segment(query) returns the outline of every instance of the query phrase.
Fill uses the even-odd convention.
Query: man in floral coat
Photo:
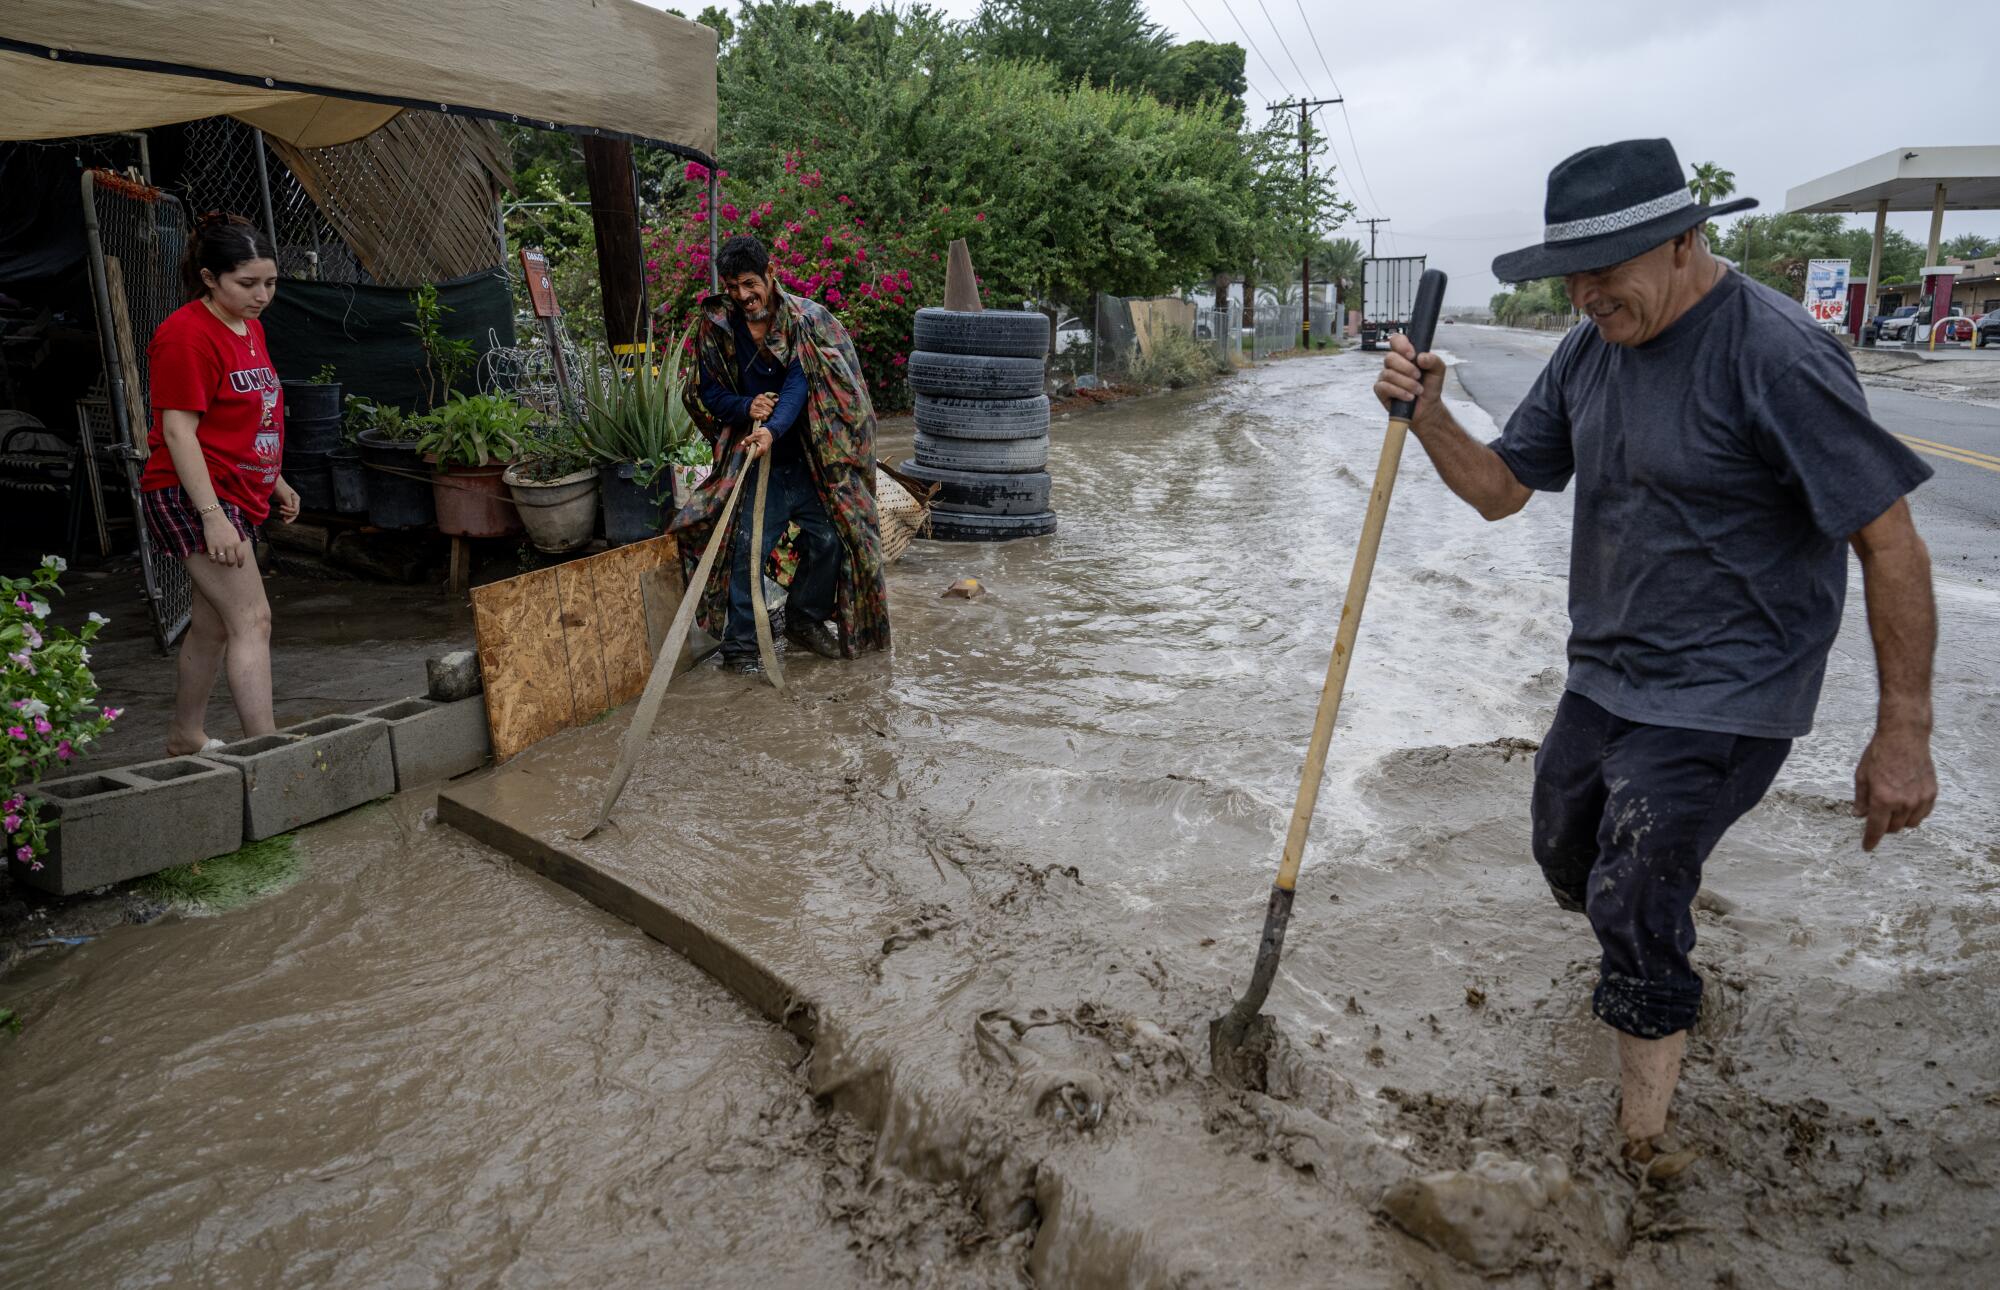
[[[695,339],[699,379],[687,383],[683,401],[714,450],[717,467],[669,526],[679,539],[685,575],[690,578],[735,481],[765,453],[771,453],[771,473],[764,518],[764,552],[750,552],[749,496],[732,517],[728,564],[718,563],[701,595],[697,621],[722,641],[723,666],[746,672],[758,668],[748,580],[761,571],[790,522],[799,526],[799,564],[786,603],[786,637],[824,657],[847,657],[889,647],[890,633],[877,513],[872,491],[875,417],[855,348],[843,326],[824,306],[783,292],[773,278],[767,248],[755,237],[736,236],[723,243],[716,260],[724,291],[703,300]]]

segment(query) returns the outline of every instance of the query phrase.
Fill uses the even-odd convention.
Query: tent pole
[[[265,139],[262,130],[253,130],[253,143],[255,151],[264,225],[274,251],[277,247],[277,237]]]
[[[716,168],[711,165],[708,180],[708,201],[709,263],[710,293],[720,291],[719,271],[716,258],[718,248],[717,209],[719,197],[719,185]]]

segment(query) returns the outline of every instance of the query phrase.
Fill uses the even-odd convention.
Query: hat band
[[[1684,187],[1672,192],[1621,210],[1577,220],[1545,225],[1544,241],[1551,243],[1604,235],[1633,227],[1695,204],[1692,194]]]

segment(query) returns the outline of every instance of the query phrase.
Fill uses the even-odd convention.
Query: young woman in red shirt
[[[151,340],[149,359],[153,416],[141,485],[146,521],[155,544],[184,561],[193,586],[192,619],[179,653],[175,711],[166,746],[171,756],[221,747],[203,729],[219,663],[226,659],[230,690],[246,738],[274,732],[269,641],[271,614],[252,544],[273,506],[286,523],[297,518],[300,498],[280,475],[283,453],[282,388],[271,362],[259,316],[275,294],[278,273],[274,249],[265,233],[235,215],[205,215],[193,231],[180,271],[190,301],[163,322]]]

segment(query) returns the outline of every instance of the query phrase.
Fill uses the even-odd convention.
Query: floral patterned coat
[[[808,383],[806,415],[789,433],[806,436],[807,457],[823,507],[840,540],[841,564],[835,579],[835,617],[846,657],[890,646],[890,627],[877,512],[872,490],[876,420],[854,344],[841,323],[823,305],[778,291],[766,347],[781,364],[797,355]],[[711,445],[717,465],[668,527],[679,539],[684,578],[691,578],[733,484],[750,465],[743,444],[749,428],[732,426],[711,413],[700,400],[699,379],[686,382],[682,398],[694,421]],[[734,391],[741,392],[729,298],[718,293],[704,298],[694,344],[701,367]],[[696,621],[717,637],[726,618],[731,561],[719,558],[701,595]],[[738,504],[731,525],[746,523],[754,493]],[[723,553],[732,549],[736,534],[726,537]]]

